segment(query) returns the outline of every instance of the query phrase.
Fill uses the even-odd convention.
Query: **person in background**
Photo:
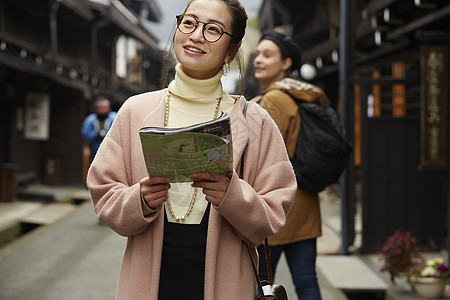
[[[118,282],[117,299],[188,299],[197,300],[254,299],[257,293],[256,283],[251,260],[257,261],[256,246],[266,237],[277,233],[283,227],[296,190],[295,176],[277,126],[266,112],[258,105],[248,102],[242,97],[232,97],[223,90],[221,80],[224,68],[236,58],[242,71],[238,52],[246,27],[247,15],[239,0],[190,0],[182,14],[177,16],[172,46],[178,62],[174,79],[167,88],[130,97],[121,107],[111,129],[99,149],[89,170],[87,182],[96,214],[101,222],[128,239]],[[230,115],[233,153],[233,170],[227,176],[210,173],[195,173],[193,182],[181,183],[170,182],[168,178],[148,176],[138,131],[143,127],[183,127],[217,118],[224,111]],[[247,116],[242,113],[247,102]]]
[[[90,153],[90,160],[92,161],[100,145],[107,133],[111,127],[117,113],[111,110],[111,105],[110,101],[107,97],[101,96],[94,101],[94,108],[95,112],[87,116],[84,121],[81,130],[82,136],[86,144],[88,145]]]
[[[296,102],[291,98],[290,94],[298,98],[324,105],[328,105],[329,101],[321,89],[311,84],[292,78],[292,71],[300,69],[301,63],[301,55],[300,48],[290,38],[283,34],[275,31],[268,31],[263,33],[257,46],[256,56],[253,63],[255,71],[255,76],[259,81],[262,90],[261,95],[251,100],[258,102],[270,115],[278,126],[283,137],[289,155],[292,159],[294,154],[301,121]],[[293,205],[287,216],[286,226],[276,235],[269,237],[269,245],[272,269],[275,271],[280,255],[284,252],[295,286],[298,298],[302,300],[313,300],[321,299],[320,289],[318,285],[315,267],[317,250],[316,241],[321,234],[321,218],[318,194],[298,187]],[[264,245],[260,245],[258,249],[260,260],[260,274],[261,280],[268,280],[265,258]]]

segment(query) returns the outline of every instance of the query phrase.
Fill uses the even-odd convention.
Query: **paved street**
[[[113,232],[108,228],[98,223],[90,203],[86,203],[71,215],[50,226],[40,228],[20,239],[0,249],[0,300],[64,300],[95,299],[99,300],[114,299],[116,283],[122,255],[126,240]]]
[[[92,205],[89,201],[85,201],[55,223],[42,226],[0,248],[0,300],[111,300],[115,298],[116,285],[121,261],[126,241],[110,229],[97,221]],[[317,272],[323,300],[344,300],[348,299],[341,290],[367,293],[354,299],[419,300],[406,284],[390,285],[385,274],[379,272],[379,261],[377,255],[360,256],[356,255],[345,256],[337,255],[340,241],[337,233],[339,229],[339,200],[323,197],[322,201],[323,229],[323,236],[318,240]],[[297,299],[290,274],[283,256],[277,268],[275,283],[285,285],[290,300]],[[49,220],[57,204],[67,204],[65,200],[34,207],[35,211],[41,210],[41,219],[46,216]],[[19,202],[1,205],[0,219],[13,216],[15,207],[26,203]],[[387,290],[386,298],[369,297],[367,291],[380,292]],[[55,197],[61,199],[72,192],[61,189],[62,196]],[[447,291],[445,299],[449,299],[450,291]],[[10,211],[5,210],[6,207],[12,207]],[[36,219],[39,214],[32,213]],[[33,209],[26,205],[26,210]]]
[[[5,300],[87,300],[91,299],[100,300],[114,299],[117,279],[126,239],[121,237],[105,226],[98,223],[91,204],[87,201],[76,209],[73,213],[51,225],[41,227],[7,245],[0,249],[0,299]],[[296,299],[295,291],[283,256],[277,268],[277,283],[283,284],[286,288],[290,299]],[[324,299],[346,300],[341,292],[331,287],[320,273],[319,279]]]

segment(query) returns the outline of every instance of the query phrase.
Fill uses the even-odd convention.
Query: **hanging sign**
[[[447,125],[446,106],[447,89],[446,80],[446,46],[429,45],[421,47],[421,56],[420,60],[421,66],[421,156],[421,166],[445,166],[446,162],[446,123]]]
[[[26,95],[25,114],[25,119],[24,138],[31,140],[49,140],[50,107],[50,96],[46,93],[29,93]]]

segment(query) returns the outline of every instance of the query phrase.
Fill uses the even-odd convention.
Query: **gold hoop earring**
[[[231,69],[230,65],[229,63],[225,63],[222,65],[223,75],[227,75],[227,74]]]

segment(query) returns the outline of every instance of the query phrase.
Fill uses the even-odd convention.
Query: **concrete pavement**
[[[0,299],[7,300],[45,300],[114,299],[117,279],[125,243],[125,239],[116,234],[106,227],[98,223],[89,202],[79,207],[76,211],[50,226],[41,227],[0,249]]]
[[[41,216],[46,216],[53,221],[42,226],[0,248],[0,300],[54,300],[90,299],[101,300],[114,299],[118,274],[126,240],[105,226],[98,223],[85,190],[60,188],[56,203],[40,203],[21,201],[6,204],[0,202],[0,237],[3,238],[5,232],[10,234],[14,220],[30,218],[30,212],[40,212]],[[342,256],[338,255],[340,245],[339,230],[339,199],[330,195],[322,195],[321,200],[323,219],[323,235],[318,241],[317,272],[323,300],[384,299],[388,300],[409,299],[419,299],[410,290],[406,283],[402,282],[395,286],[390,284],[386,275],[379,272],[380,263],[375,255],[358,255]],[[297,299],[286,262],[282,255],[277,271],[276,283],[285,286],[290,300]],[[72,205],[82,202],[74,209],[48,208],[56,204]],[[48,214],[64,211],[57,217]],[[24,205],[20,214],[18,207]],[[50,188],[47,192],[58,189]],[[2,226],[10,230],[2,230]]]
[[[126,240],[102,224],[98,223],[90,201],[85,201],[73,210],[67,210],[66,206],[71,204],[73,198],[80,199],[88,197],[87,193],[73,189],[42,187],[37,186],[41,193],[56,191],[55,196],[56,202],[46,203],[19,201],[12,203],[0,203],[0,236],[4,236],[12,228],[16,228],[18,220],[41,221],[43,225],[27,234],[17,238],[0,249],[0,300],[59,300],[92,299],[101,300],[114,299],[118,274]],[[277,283],[283,284],[287,290],[290,299],[296,299],[295,291],[286,262],[282,256],[277,269]],[[319,281],[324,299],[343,300],[347,299],[341,291],[332,287],[324,277],[319,273]],[[329,231],[326,235],[333,243],[321,242],[321,248],[324,252],[337,251],[339,244]],[[50,216],[51,212],[57,214],[62,203],[65,214],[56,216]],[[54,221],[45,223],[45,216]],[[58,207],[55,211],[54,205]]]
[[[0,300],[67,300],[92,299],[101,300],[114,299],[117,279],[126,239],[121,237],[105,226],[98,223],[89,202],[79,207],[77,211],[50,226],[39,228],[23,237],[0,249]],[[277,270],[277,282],[283,283],[288,293],[290,299],[296,299],[295,292],[286,263],[283,256]],[[342,292],[331,287],[325,279],[319,273],[319,280],[324,299],[330,299],[343,300],[347,299]]]

